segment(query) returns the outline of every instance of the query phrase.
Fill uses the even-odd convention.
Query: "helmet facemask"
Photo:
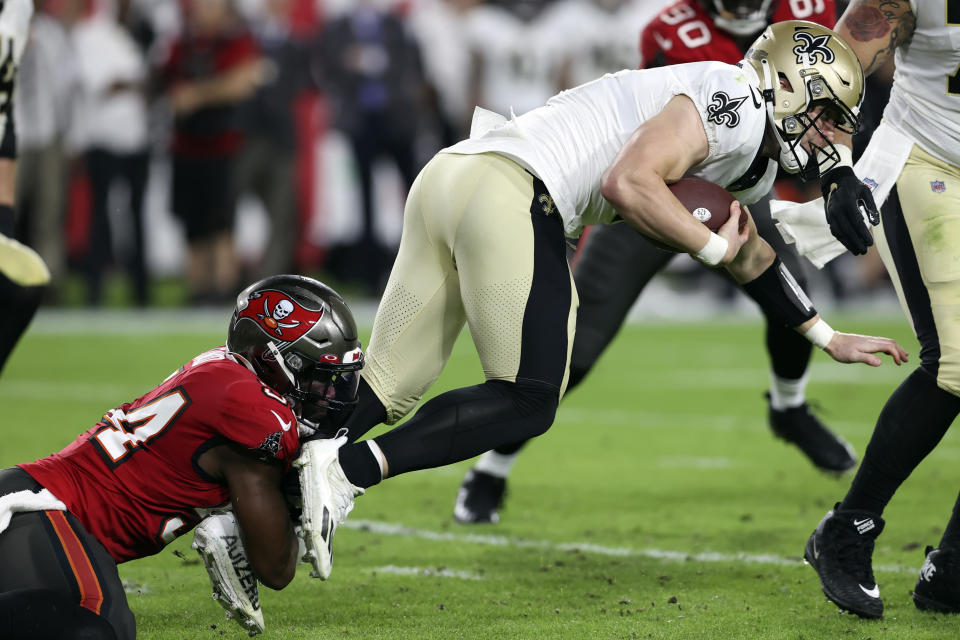
[[[754,35],[764,29],[770,21],[771,11],[773,0],[710,0],[709,8],[713,11],[713,22],[717,27],[734,36],[743,37]]]
[[[344,359],[354,361],[345,363],[333,363],[327,354],[316,360],[293,348],[288,349],[285,355],[271,341],[261,360],[274,363],[289,383],[281,392],[290,403],[299,419],[311,429],[334,433],[349,416],[356,404],[360,370],[363,366],[363,357],[359,346],[353,351],[348,353]]]

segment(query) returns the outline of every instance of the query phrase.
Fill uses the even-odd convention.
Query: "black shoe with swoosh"
[[[841,510],[838,503],[820,522],[806,544],[803,559],[814,568],[818,575],[824,594],[841,609],[849,611],[865,618],[881,618],[883,613],[883,603],[872,570],[872,555],[876,538],[884,528],[884,522],[878,514],[857,510]]]
[[[912,595],[916,609],[948,613],[960,613],[960,553],[956,550],[927,546],[925,552],[925,561],[920,570],[918,579]]]

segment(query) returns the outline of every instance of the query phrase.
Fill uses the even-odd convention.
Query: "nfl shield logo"
[[[945,192],[945,183],[939,180],[935,180],[930,183],[932,191],[936,193],[941,193]]]

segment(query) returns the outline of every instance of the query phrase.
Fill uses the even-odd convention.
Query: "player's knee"
[[[101,616],[82,607],[77,607],[77,614],[74,619],[75,625],[71,634],[68,636],[69,640],[118,640],[118,636],[110,622]]]
[[[921,368],[934,375],[938,386],[942,389],[956,396],[960,397],[960,352],[951,356],[944,354],[937,364],[922,363]]]
[[[557,387],[543,382],[532,380],[518,380],[513,383],[498,381],[493,381],[486,383],[499,386],[502,393],[508,395],[517,414],[521,420],[523,433],[519,435],[526,439],[538,436],[546,432],[553,423],[559,403],[560,393]]]

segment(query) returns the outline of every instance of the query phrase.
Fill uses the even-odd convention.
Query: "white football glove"
[[[345,520],[353,507],[355,498],[364,494],[364,489],[353,485],[345,476],[339,462],[339,450],[347,441],[347,430],[342,428],[334,439],[313,440],[303,443],[300,454],[293,464],[299,470],[302,507],[300,536],[307,552],[300,559],[313,565],[311,576],[325,580],[329,578],[332,569],[333,537],[337,527]]]
[[[212,596],[226,611],[227,617],[234,619],[252,636],[263,632],[265,627],[259,597],[257,580],[250,566],[240,535],[239,528],[232,512],[207,516],[195,530],[193,546],[199,553],[211,581]]]

